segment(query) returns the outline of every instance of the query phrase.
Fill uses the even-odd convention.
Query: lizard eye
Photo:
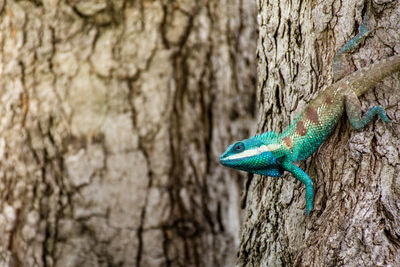
[[[235,144],[233,148],[234,152],[240,152],[244,151],[245,147],[243,143],[241,142],[239,142]]]

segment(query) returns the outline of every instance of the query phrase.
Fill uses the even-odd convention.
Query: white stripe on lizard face
[[[228,156],[226,159],[229,160],[245,158],[259,155],[264,152],[271,151],[273,151],[279,148],[281,146],[278,144],[271,144],[269,145],[262,145],[262,146],[251,149],[245,150],[242,152]]]

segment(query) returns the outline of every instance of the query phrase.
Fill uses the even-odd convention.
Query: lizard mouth
[[[246,157],[234,159],[227,159],[223,154],[219,159],[220,164],[224,165],[225,166],[233,166],[237,165],[234,163],[243,162],[241,161],[246,160],[252,157]]]

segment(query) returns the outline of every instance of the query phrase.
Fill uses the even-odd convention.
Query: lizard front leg
[[[362,116],[361,112],[361,105],[359,100],[354,91],[350,90],[345,97],[345,102],[346,112],[351,124],[356,130],[360,130],[366,126],[377,113],[384,122],[390,122],[390,120],[387,116],[382,106],[377,105],[372,107],[368,110],[364,116]]]
[[[313,190],[313,183],[310,177],[301,169],[295,165],[289,160],[285,159],[281,162],[281,166],[287,171],[293,174],[295,178],[302,182],[306,187],[306,209],[305,213],[307,216],[310,212],[312,208],[313,204],[313,199],[314,195]]]

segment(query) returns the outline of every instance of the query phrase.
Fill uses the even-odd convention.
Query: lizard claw
[[[307,207],[305,211],[305,216],[309,216],[312,209],[313,208]]]

